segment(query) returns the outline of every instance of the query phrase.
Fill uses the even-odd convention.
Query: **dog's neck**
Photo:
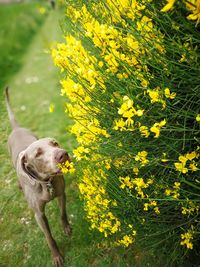
[[[25,173],[26,173],[28,177],[31,181],[32,182],[39,184],[43,187],[45,186],[46,190],[48,191],[51,196],[53,196],[54,190],[52,183],[54,176],[50,176],[45,179],[45,180],[41,177],[33,170],[29,167],[24,164],[21,165],[23,165],[23,169]]]

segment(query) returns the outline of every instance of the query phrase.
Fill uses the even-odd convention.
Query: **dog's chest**
[[[65,185],[64,184],[64,180],[63,176],[59,176],[57,177],[53,177],[55,178],[51,181],[46,182],[48,183],[42,184],[41,183],[42,190],[43,191],[38,194],[40,194],[42,199],[45,200],[49,201],[54,198],[63,194],[64,189]]]
[[[40,198],[45,201],[49,201],[56,197],[57,195],[56,189],[54,187],[51,182],[48,182],[48,183],[44,185],[42,183],[41,188],[41,190],[39,194],[39,198]]]
[[[64,182],[64,178],[61,176],[57,177],[56,177],[50,182],[45,183],[41,184],[38,183],[33,186],[33,185],[24,184],[23,188],[24,194],[28,202],[30,207],[35,208],[41,200],[41,202],[48,202],[57,197],[63,194],[65,186]]]
[[[49,201],[54,198],[61,195],[63,193],[64,189],[64,181],[63,177],[55,177],[53,180],[41,185],[42,187],[41,198],[44,200]]]

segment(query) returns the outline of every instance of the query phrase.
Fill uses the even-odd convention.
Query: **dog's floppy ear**
[[[22,151],[19,156],[20,158],[20,162],[22,169],[26,172],[27,158],[25,151]]]
[[[32,178],[27,170],[27,157],[25,151],[22,151],[19,155],[19,165],[17,169],[17,173],[18,172],[20,176],[22,176],[28,180],[30,184],[31,183],[33,185],[35,185],[35,182],[33,178]]]
[[[24,166],[27,162],[27,158],[25,153],[24,153],[21,159],[21,162]]]

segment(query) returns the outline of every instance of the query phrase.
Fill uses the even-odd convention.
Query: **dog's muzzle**
[[[63,163],[67,161],[71,162],[70,161],[70,159],[68,153],[64,150],[58,150],[55,155],[55,159],[56,163]]]

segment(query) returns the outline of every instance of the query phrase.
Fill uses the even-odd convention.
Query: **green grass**
[[[1,72],[0,83],[0,89],[5,84],[9,77],[13,74],[20,68],[22,56],[25,52],[33,37],[44,20],[46,16],[39,13],[37,7],[38,3],[28,3],[26,4],[20,4],[0,5],[1,30],[0,31],[0,68]]]
[[[9,79],[7,83],[10,87],[10,95],[12,107],[19,123],[23,126],[31,129],[39,137],[52,136],[58,139],[62,146],[68,150],[71,155],[75,144],[75,140],[67,132],[65,128],[70,122],[68,117],[64,113],[64,99],[59,96],[60,85],[59,84],[59,74],[57,70],[54,66],[49,54],[47,53],[52,41],[59,40],[62,34],[59,30],[58,21],[61,16],[59,11],[52,11],[47,18],[42,28],[37,30],[37,34],[32,40],[24,56],[17,56],[19,62],[21,62],[21,69],[13,76],[9,75]],[[0,212],[0,266],[5,267],[24,266],[29,267],[42,266],[52,266],[50,258],[50,253],[45,239],[43,235],[35,221],[34,217],[17,185],[17,178],[7,151],[7,139],[10,132],[10,127],[4,101],[1,106],[0,115],[1,126],[0,131],[0,159],[1,163],[0,176],[0,201],[1,205]],[[138,253],[134,256],[132,251],[118,248],[116,249],[108,249],[107,246],[99,246],[100,238],[98,234],[94,232],[90,232],[88,224],[84,218],[84,213],[81,200],[79,198],[77,186],[78,177],[66,175],[67,210],[73,227],[73,233],[70,239],[64,236],[60,222],[58,206],[55,200],[48,204],[46,210],[49,221],[53,234],[62,252],[65,256],[66,261],[64,266],[81,267],[95,266],[96,267],[118,267],[133,266],[133,261],[135,261],[134,266],[145,266],[155,267],[155,264],[148,265],[149,257],[144,265],[140,265],[138,259],[144,258],[144,253]],[[50,114],[48,110],[50,103],[55,103],[55,112]],[[24,11],[28,6],[20,6]],[[16,32],[15,39],[19,35]],[[18,26],[16,31],[20,30]],[[16,6],[16,10],[20,7]]]

